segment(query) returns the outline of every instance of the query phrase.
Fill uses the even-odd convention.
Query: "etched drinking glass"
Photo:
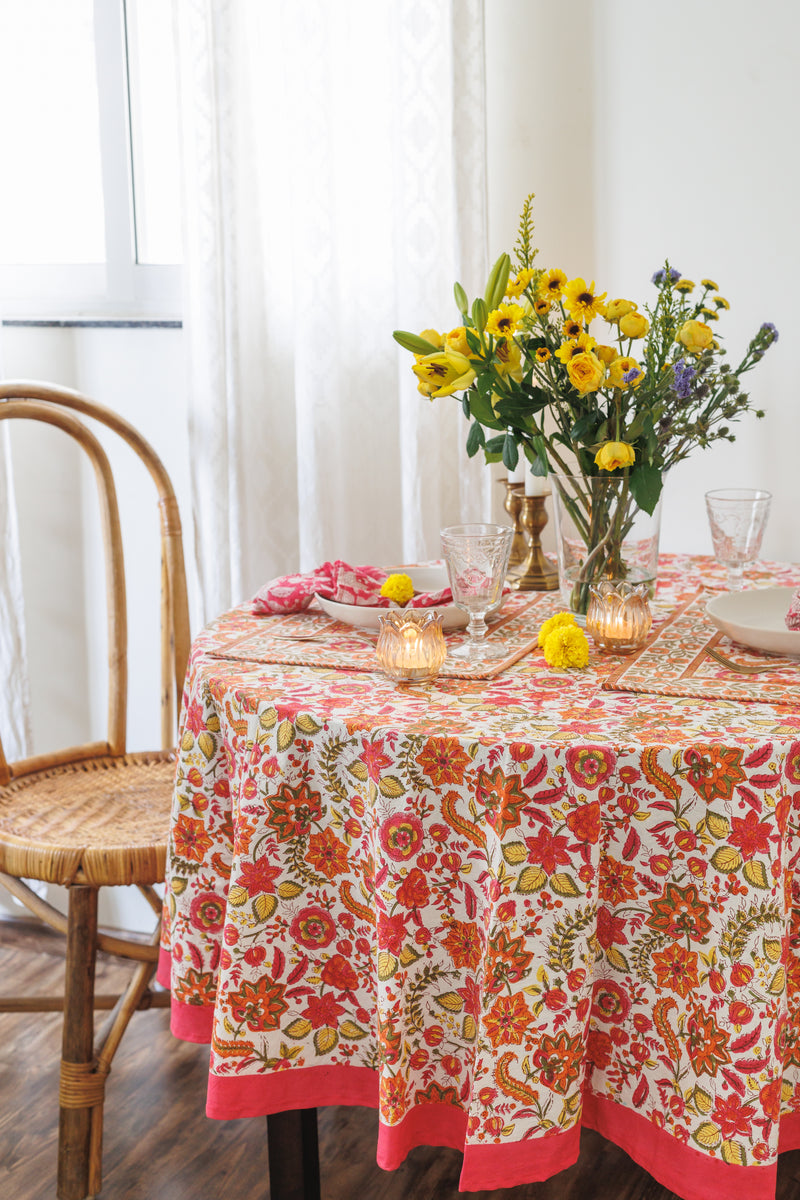
[[[771,493],[760,489],[731,488],[710,491],[705,494],[705,498],[715,557],[727,569],[727,587],[730,592],[742,590],[745,566],[755,561],[758,557],[770,507]]]
[[[513,540],[513,528],[487,523],[474,523],[447,527],[441,531],[442,549],[447,568],[454,604],[469,614],[468,630],[469,640],[464,645],[450,652],[450,657],[476,661],[499,658],[505,654],[502,646],[487,645],[484,640],[487,632],[486,613],[500,600]]]

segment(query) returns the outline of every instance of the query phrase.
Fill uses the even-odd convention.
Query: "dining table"
[[[391,1171],[419,1144],[462,1151],[461,1190],[498,1189],[546,1179],[577,1161],[582,1126],[597,1130],[683,1200],[774,1200],[778,1154],[800,1146],[800,662],[732,642],[707,614],[706,602],[726,589],[724,570],[709,556],[661,554],[651,630],[644,648],[622,657],[591,648],[586,669],[549,668],[537,640],[541,623],[566,607],[557,592],[511,592],[488,628],[506,656],[488,666],[449,663],[433,681],[398,686],[381,672],[375,656],[375,632],[333,621],[315,608],[288,617],[256,615],[248,602],[214,619],[194,640],[184,689],[158,977],[171,991],[171,1030],[177,1038],[210,1044],[206,1113],[213,1119],[268,1117],[275,1154],[273,1200],[314,1149],[314,1109],[335,1104],[378,1108],[377,1163]],[[747,570],[746,587],[800,586],[798,564],[759,562]],[[723,651],[738,671],[707,651]]]

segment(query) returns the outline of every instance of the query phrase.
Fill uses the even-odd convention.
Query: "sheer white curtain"
[[[25,647],[25,628],[19,543],[8,422],[1,422],[0,427],[0,551],[3,557],[3,569],[0,573],[0,679],[0,728],[5,752],[9,760],[25,756],[29,751],[31,742],[29,689]]]
[[[417,393],[409,355],[392,342],[392,329],[450,328],[458,322],[451,287],[458,278],[472,295],[483,290],[486,274],[486,213],[483,0],[303,0],[173,0],[180,65],[187,285],[185,317],[190,375],[190,444],[202,619],[248,596],[270,577],[333,558],[385,564],[439,555],[439,527],[463,519],[487,519],[491,510],[491,479],[483,462],[465,457],[466,424],[453,398],[429,403]]]

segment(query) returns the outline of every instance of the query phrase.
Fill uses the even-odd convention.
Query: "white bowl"
[[[387,607],[344,604],[327,599],[317,594],[316,600],[327,615],[346,624],[378,630],[380,615],[387,612]],[[410,577],[416,592],[436,592],[448,587],[449,583],[446,567],[442,564],[430,566],[393,566],[385,568],[387,573],[404,573]],[[466,627],[469,614],[452,604],[434,606],[442,615],[442,626],[445,631]],[[489,612],[498,611],[504,601],[504,596]],[[406,607],[413,610],[413,602]]]
[[[789,586],[780,587],[758,588],[720,594],[706,603],[706,610],[713,623],[734,641],[754,649],[800,658],[800,631],[786,629],[785,618],[797,588]]]

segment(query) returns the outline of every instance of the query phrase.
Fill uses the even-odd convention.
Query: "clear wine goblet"
[[[464,645],[450,652],[450,657],[476,661],[499,658],[505,653],[502,647],[486,645],[484,640],[487,632],[486,613],[500,600],[513,540],[513,528],[485,523],[474,523],[447,527],[441,531],[442,549],[447,568],[454,604],[469,614],[468,630],[469,640]]]
[[[745,566],[755,561],[759,554],[763,535],[770,508],[771,492],[758,489],[732,488],[709,491],[705,494],[705,498],[715,557],[727,569],[727,587],[730,592],[742,590]]]

